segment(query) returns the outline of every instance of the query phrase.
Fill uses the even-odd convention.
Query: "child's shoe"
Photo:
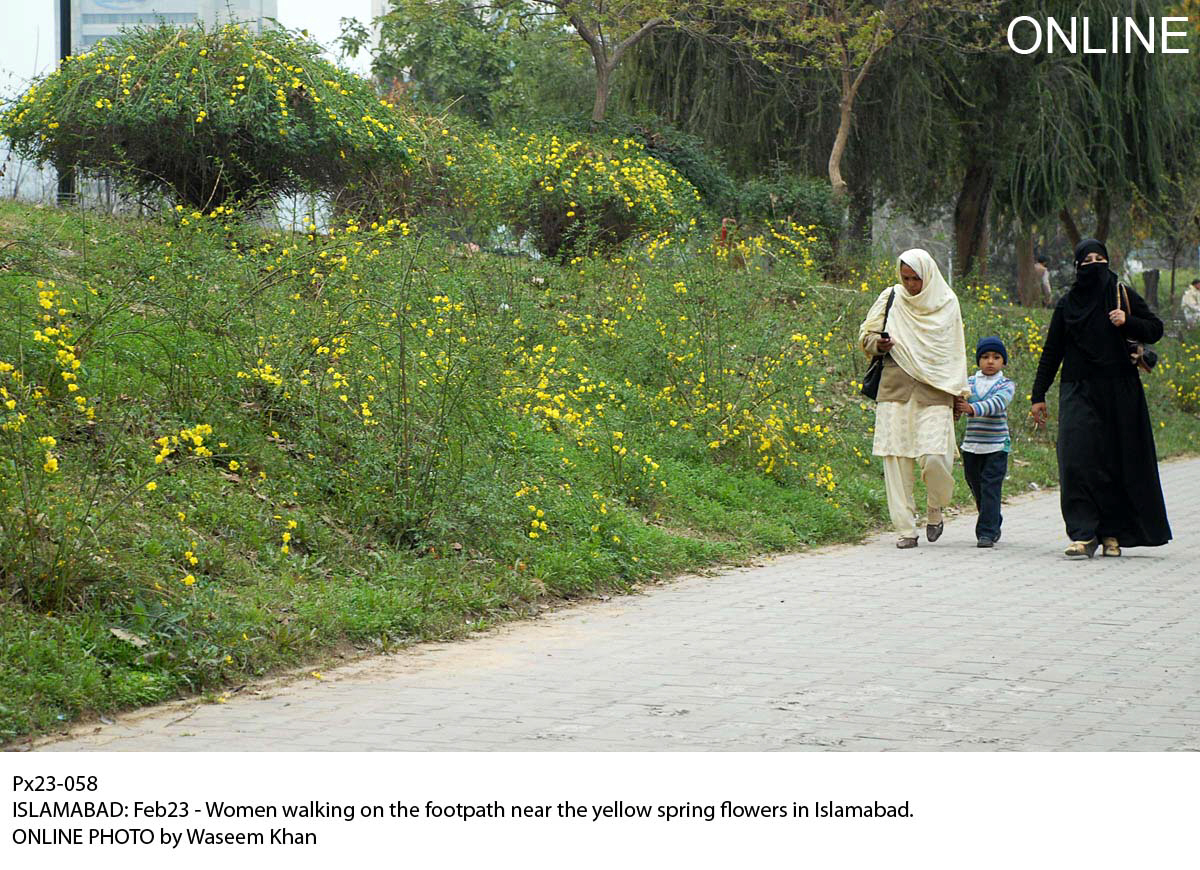
[[[984,537],[979,537],[977,540],[977,548],[992,548],[994,545],[994,540],[990,538]]]

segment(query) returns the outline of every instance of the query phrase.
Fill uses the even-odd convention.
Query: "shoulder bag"
[[[1146,347],[1144,343],[1131,339],[1125,339],[1131,362],[1138,370],[1148,373],[1152,371],[1158,360],[1157,354],[1153,349]],[[1117,306],[1125,311],[1127,318],[1132,315],[1131,305],[1129,301],[1128,290],[1125,284],[1118,282],[1118,293]]]
[[[887,354],[874,356],[864,376],[860,392],[866,397],[872,400],[877,398],[882,376],[883,360]],[[886,303],[881,333],[886,333],[887,321],[895,296],[894,289]]]

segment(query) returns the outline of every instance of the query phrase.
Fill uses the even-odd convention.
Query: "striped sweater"
[[[975,415],[967,417],[967,424],[961,448],[967,452],[977,453],[1008,452],[1011,448],[1007,416],[1007,409],[1015,394],[1015,383],[1005,377],[1001,370],[994,379],[985,378],[981,371],[968,378],[969,393],[968,400]],[[977,389],[977,379],[980,384]]]

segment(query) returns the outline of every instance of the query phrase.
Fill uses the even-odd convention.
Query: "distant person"
[[[1200,278],[1193,280],[1182,296],[1181,306],[1183,316],[1188,329],[1200,324]]]
[[[1057,445],[1061,509],[1069,540],[1066,555],[1091,557],[1101,544],[1104,556],[1120,556],[1122,547],[1165,545],[1172,537],[1160,484],[1152,426],[1138,369],[1131,360],[1127,339],[1153,344],[1163,335],[1163,324],[1134,290],[1127,288],[1129,313],[1120,302],[1117,276],[1108,268],[1108,252],[1101,242],[1087,238],[1074,249],[1075,281],[1054,309],[1031,393],[1031,416],[1040,428],[1048,418],[1045,395],[1062,364]]]
[[[1003,366],[1007,364],[1007,350],[998,335],[980,339],[976,347],[977,373],[968,379],[969,396],[956,398],[956,413],[968,417],[961,449],[965,478],[979,512],[975,530],[978,548],[991,548],[1001,537],[1001,493],[1008,466],[1008,454],[1011,448],[1007,416],[1007,409],[1015,394],[1015,383],[1004,375]]]
[[[738,229],[738,221],[731,217],[723,217],[721,223],[719,232],[714,245],[714,252],[718,266],[722,262],[736,270],[744,271],[746,267],[745,254],[734,244]]]
[[[1046,256],[1038,256],[1034,264],[1034,272],[1039,284],[1043,301],[1045,306],[1050,307],[1053,303],[1052,290]]]
[[[877,398],[872,454],[882,457],[889,513],[898,535],[897,548],[906,549],[918,546],[914,492],[914,463],[919,464],[927,492],[926,539],[934,543],[944,531],[943,509],[950,503],[954,488],[953,467],[956,450],[953,413],[955,398],[967,395],[964,333],[958,299],[946,283],[930,253],[915,248],[901,254],[897,262],[899,282],[880,293],[860,327],[859,344],[869,356],[885,355]]]

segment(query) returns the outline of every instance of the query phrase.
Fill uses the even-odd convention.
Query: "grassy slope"
[[[885,518],[880,470],[869,458],[871,409],[853,398],[864,364],[851,345],[871,294],[818,289],[801,264],[735,273],[702,256],[661,251],[653,262],[581,262],[565,267],[463,253],[444,243],[365,227],[337,237],[272,237],[219,221],[138,222],[5,204],[0,210],[0,356],[51,389],[27,425],[56,439],[60,470],[44,477],[36,540],[79,542],[53,580],[39,581],[7,544],[0,598],[0,740],[86,715],[221,688],[347,643],[368,651],[423,638],[450,638],[498,619],[533,612],[544,601],[625,588],[647,579],[762,552],[858,538]],[[56,282],[79,346],[81,392],[96,404],[95,424],[71,412],[54,363],[30,338],[37,324],[38,279]],[[996,332],[1007,340],[1022,396],[1030,384],[1047,312],[963,301],[969,339]],[[1017,412],[1010,493],[1055,483],[1052,434],[1030,431]],[[1163,456],[1196,450],[1200,425],[1169,402],[1165,374],[1146,380]],[[157,466],[155,439],[201,422],[212,426],[211,457],[189,457],[183,448]],[[0,442],[6,541],[14,540],[21,461],[12,440]],[[94,485],[96,506],[80,528]]]

